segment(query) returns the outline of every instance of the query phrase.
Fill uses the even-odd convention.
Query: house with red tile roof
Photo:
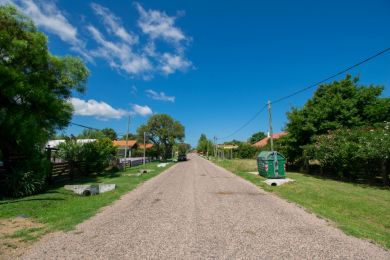
[[[270,137],[271,136],[266,137],[252,145],[258,148],[260,148],[264,147],[268,144]],[[282,132],[280,133],[276,133],[272,135],[273,139],[277,139],[288,134],[287,132]]]
[[[128,152],[128,157],[131,157],[131,152],[139,148],[139,149],[143,149],[144,147],[144,145],[143,144],[139,144],[138,145],[137,140],[127,140],[127,142],[126,144],[126,140],[114,140],[113,143],[114,146],[117,147],[118,152],[118,156],[123,157],[124,157],[126,148],[127,148]],[[146,149],[151,149],[153,146],[154,145],[149,143],[147,144],[146,145]]]

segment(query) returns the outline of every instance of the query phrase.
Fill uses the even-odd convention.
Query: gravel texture
[[[301,208],[263,191],[255,186],[219,167],[195,155],[189,155],[190,161],[179,163],[160,175],[148,181],[90,219],[79,225],[74,231],[53,233],[44,238],[21,258],[26,259],[287,259],[390,259],[390,252],[369,242],[345,235],[326,221],[306,212]]]

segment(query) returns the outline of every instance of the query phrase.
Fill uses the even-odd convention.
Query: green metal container
[[[258,171],[261,176],[271,179],[281,178],[285,178],[285,168],[286,162],[285,157],[281,154],[275,151],[261,151],[257,158]]]

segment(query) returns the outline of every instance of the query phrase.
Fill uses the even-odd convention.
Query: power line
[[[235,131],[231,134],[227,136],[223,137],[219,137],[218,139],[225,139],[229,138],[239,132],[252,122],[254,119],[264,111],[267,106],[267,104],[265,104],[256,114],[251,117],[248,121]]]
[[[286,96],[280,98],[271,102],[273,104],[277,103],[296,95],[301,93],[316,86],[326,82],[329,80],[341,75],[342,74],[351,70],[371,60],[385,53],[390,50],[390,47],[389,47],[355,64],[351,66],[347,67],[347,68],[328,77],[311,85],[299,90],[292,93]]]
[[[87,126],[75,123],[71,122],[70,123],[70,124],[81,127],[93,130],[95,130],[99,131],[99,129]]]
[[[294,92],[290,94],[270,102],[272,104],[278,103],[301,93],[316,86],[324,83],[331,79],[332,79],[359,66],[370,61],[370,60],[374,59],[379,56],[384,54],[390,50],[390,47],[386,48],[386,49],[382,50],[375,54],[365,59],[346,68],[326,78],[306,87]],[[217,139],[226,139],[231,137],[239,132],[252,122],[252,121],[256,119],[257,116],[261,114],[267,106],[267,104],[265,104],[261,109],[244,124],[239,128],[231,134],[224,137]]]

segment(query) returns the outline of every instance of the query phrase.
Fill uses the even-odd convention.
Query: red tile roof
[[[265,147],[267,145],[270,138],[271,137],[266,137],[252,145],[259,148]],[[287,132],[282,132],[280,133],[276,133],[272,135],[273,139],[277,139],[288,134]]]
[[[146,144],[146,149],[149,149],[153,147],[155,145],[151,144],[147,143],[149,144]],[[140,144],[139,147],[141,149],[143,149],[144,145],[142,144]]]
[[[126,147],[126,140],[114,140],[113,143],[114,146],[119,147]],[[131,148],[137,144],[137,141],[135,140],[129,140],[127,141],[127,145],[130,149]]]

